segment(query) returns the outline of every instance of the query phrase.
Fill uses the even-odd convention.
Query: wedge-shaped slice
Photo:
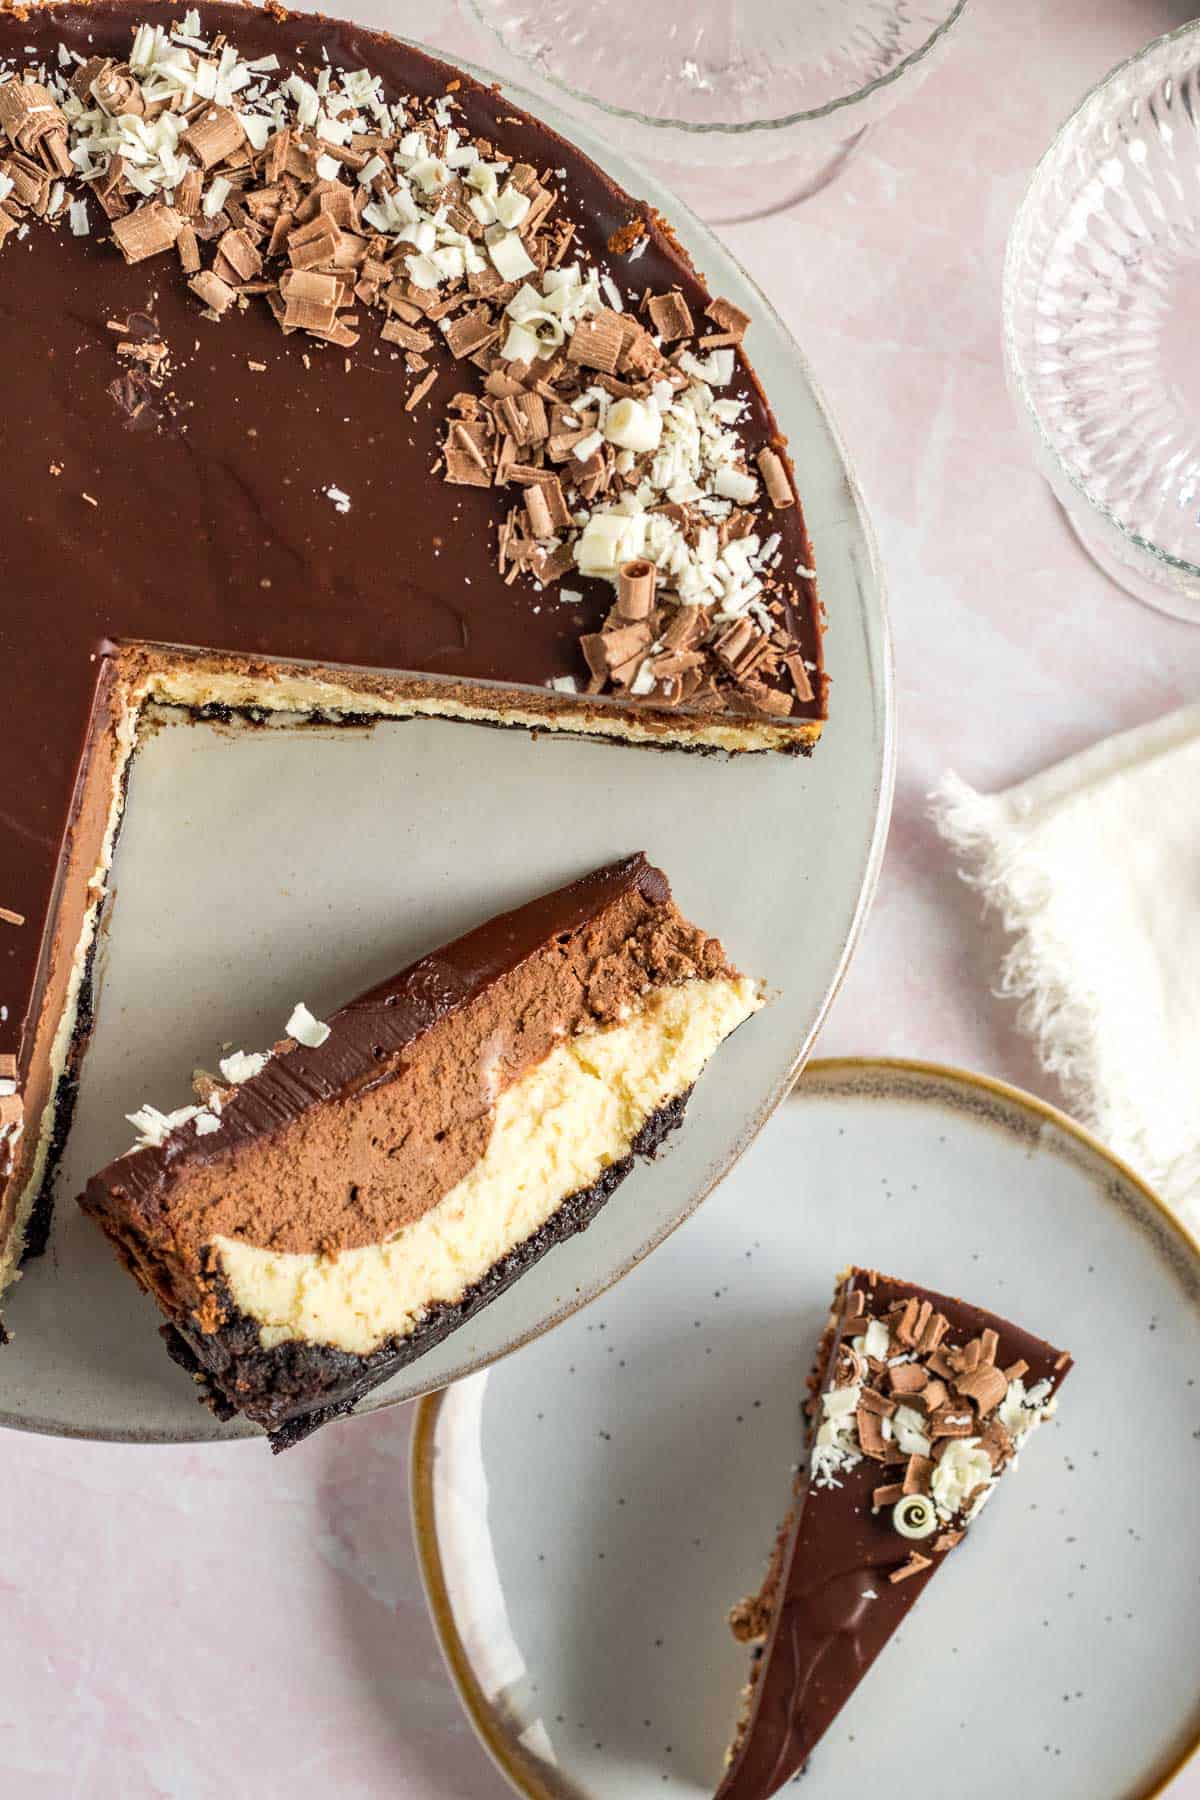
[[[941,1564],[962,1540],[1032,1431],[1055,1412],[1058,1388],[1071,1365],[1070,1356],[979,1307],[857,1267],[840,1277],[810,1383],[811,1456],[776,1542],[762,1590],[733,1610],[734,1633],[752,1647],[752,1672],[719,1800],[764,1800],[799,1770]]]
[[[279,1449],[337,1415],[491,1301],[555,1243],[586,1226],[633,1165],[679,1123],[692,1087],[712,1051],[760,1005],[756,984],[731,967],[719,942],[680,916],[664,875],[638,854],[489,922],[340,1009],[325,1027],[299,1006],[283,1041],[267,1056],[234,1055],[221,1063],[221,1081],[202,1083],[202,1103],[166,1116],[149,1107],[132,1116],[143,1143],[91,1179],[83,1203],[166,1314],[171,1353],[202,1379],[212,1406],[224,1417],[239,1411],[266,1428]]]

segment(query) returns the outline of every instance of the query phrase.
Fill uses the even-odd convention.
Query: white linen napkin
[[[933,796],[937,826],[964,864],[964,875],[1000,912],[1015,940],[1002,965],[998,991],[1021,1000],[1018,1023],[1034,1039],[1043,1066],[1059,1078],[1075,1114],[1158,1191],[1194,1231],[1200,1229],[1200,704],[1092,747],[995,797],[983,796],[949,773]]]

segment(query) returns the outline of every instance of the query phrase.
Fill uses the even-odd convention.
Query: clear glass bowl
[[[627,153],[650,163],[701,215],[711,220],[769,213],[824,186],[916,72],[925,72],[967,0],[648,0],[474,0],[466,0],[471,10],[495,34],[504,71],[598,119]]]
[[[1110,577],[1139,599],[1174,616],[1200,622],[1200,21],[1157,40],[1116,70],[1084,99],[1038,167],[1012,228],[1006,261],[1004,298],[1006,359],[1010,388],[1034,439],[1037,461],[1085,548]]]

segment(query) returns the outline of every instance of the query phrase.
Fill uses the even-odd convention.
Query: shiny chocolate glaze
[[[204,319],[171,253],[129,268],[106,237],[94,202],[90,238],[38,225],[3,245],[0,311],[8,352],[0,441],[7,476],[0,488],[5,600],[0,610],[0,738],[5,776],[0,839],[0,905],[25,915],[24,926],[0,926],[0,1052],[17,1052],[27,1070],[40,995],[39,960],[50,948],[63,841],[89,751],[97,686],[122,646],[147,643],[228,652],[240,661],[278,659],[545,687],[554,676],[585,675],[578,637],[599,627],[613,596],[604,584],[574,580],[582,603],[562,606],[520,580],[506,587],[495,570],[495,526],[507,502],[495,491],[449,486],[432,473],[446,398],[463,384],[462,368],[445,357],[433,394],[411,415],[402,409],[409,385],[378,340],[379,318],[364,314],[361,343],[350,353],[281,333],[261,301],[216,325]],[[286,71],[299,66],[370,67],[382,76],[388,97],[439,94],[456,78],[467,129],[537,167],[567,170],[565,201],[585,246],[629,292],[680,286],[698,318],[707,298],[700,278],[648,208],[618,190],[593,163],[492,91],[408,46],[343,21],[215,3],[199,7],[204,33],[226,32],[248,58],[275,51]],[[83,54],[125,56],[136,22],[182,17],[183,4],[106,2],[0,13],[0,59],[53,64],[59,41]],[[173,354],[169,405],[128,421],[108,393],[118,369],[106,320],[151,313]],[[749,398],[748,441],[759,445],[777,435],[773,416],[746,364],[732,390]],[[774,515],[787,568],[811,562],[801,509]],[[815,590],[802,582],[796,628],[806,658],[821,661]],[[608,239],[635,216],[649,221],[650,237],[637,261],[606,253]],[[351,497],[344,515],[324,495],[333,484]],[[796,715],[822,716],[820,696]]]
[[[800,1492],[795,1503],[769,1632],[755,1680],[750,1713],[739,1747],[717,1792],[717,1800],[765,1800],[804,1767],[813,1749],[951,1551],[934,1551],[934,1537],[914,1544],[894,1531],[889,1509],[871,1513],[873,1488],[896,1477],[866,1458],[839,1478],[841,1486]],[[983,1309],[915,1285],[885,1277],[870,1285],[868,1272],[856,1269],[839,1292],[839,1304],[855,1288],[869,1294],[868,1311],[879,1317],[895,1302],[916,1295],[950,1320],[949,1340],[962,1344],[989,1327],[998,1333],[997,1365],[1003,1367],[1022,1359],[1029,1364],[1028,1387],[1045,1378],[1056,1390],[1071,1366],[1054,1347]],[[823,1342],[819,1392],[828,1387],[843,1335],[840,1324]],[[932,1559],[932,1567],[900,1583],[890,1583],[889,1572],[905,1564],[913,1548]]]

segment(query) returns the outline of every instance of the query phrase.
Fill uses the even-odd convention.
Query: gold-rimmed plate
[[[484,1745],[519,1792],[540,1800],[634,1800],[713,1792],[746,1667],[724,1624],[727,1606],[757,1585],[799,1450],[797,1404],[835,1270],[854,1259],[972,1298],[1069,1347],[1077,1357],[1057,1423],[1031,1446],[962,1554],[927,1595],[814,1755],[804,1783],[813,1800],[856,1792],[864,1769],[921,1769],[921,1793],[1001,1800],[1018,1788],[1047,1800],[1139,1800],[1161,1791],[1199,1737],[1200,1544],[1190,1525],[1200,1461],[1200,1251],[1141,1182],[1063,1115],[1019,1091],[961,1072],[902,1062],[817,1063],[721,1189],[654,1259],[552,1336],[422,1406],[414,1438],[413,1499],[417,1539],[432,1613],[454,1680]]]

